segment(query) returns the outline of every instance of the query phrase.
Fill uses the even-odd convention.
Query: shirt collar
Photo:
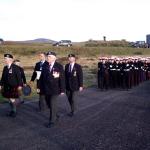
[[[11,66],[11,64],[7,64],[8,70]]]
[[[69,64],[72,66],[73,67],[75,63],[74,62]]]
[[[40,62],[43,64],[45,61],[45,60]]]
[[[52,62],[51,65],[51,69],[53,67],[55,62]]]

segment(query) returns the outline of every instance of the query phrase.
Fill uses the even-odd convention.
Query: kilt
[[[2,96],[6,98],[19,98],[19,94],[20,95],[18,90],[18,86],[14,87],[8,86],[10,85],[5,85],[3,88],[2,92]]]

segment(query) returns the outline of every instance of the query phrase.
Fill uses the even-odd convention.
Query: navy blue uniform
[[[65,68],[65,72],[66,86],[66,92],[68,99],[71,109],[71,115],[73,115],[75,110],[76,110],[76,105],[75,105],[77,93],[78,90],[79,92],[79,88],[82,87],[83,87],[83,73],[82,68],[79,64],[75,63],[71,71],[70,68],[70,64],[66,64]]]

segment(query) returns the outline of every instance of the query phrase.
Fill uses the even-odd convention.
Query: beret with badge
[[[9,54],[4,54],[4,57],[7,58],[13,58],[13,55]]]
[[[68,57],[75,57],[75,54],[69,54]]]
[[[51,55],[56,56],[56,53],[51,51],[50,51],[49,52],[48,51],[46,55],[48,55],[46,56]]]

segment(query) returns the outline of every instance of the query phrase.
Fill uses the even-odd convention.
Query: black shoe
[[[24,100],[23,100],[19,103],[24,104]]]
[[[13,112],[14,111],[11,111],[7,113],[6,116],[11,117],[11,116]]]
[[[42,112],[42,109],[41,108],[37,108],[36,111],[38,112]]]
[[[47,110],[44,108],[39,108],[41,107],[37,108],[38,109],[35,111],[39,112],[43,112]]]
[[[73,117],[74,116],[74,112],[70,112],[68,115],[69,117]]]
[[[16,112],[12,111],[10,111],[7,115],[7,116],[15,118],[17,114]]]
[[[50,128],[54,126],[54,123],[50,122],[51,123],[45,124],[46,128]]]
[[[16,112],[13,112],[11,116],[11,117],[15,118],[17,114]]]

